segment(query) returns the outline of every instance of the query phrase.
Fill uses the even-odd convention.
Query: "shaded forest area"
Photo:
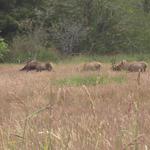
[[[97,54],[117,52],[148,52],[150,48],[150,1],[148,0],[99,0],[0,0],[0,57],[1,61],[7,61],[8,59],[12,61],[16,60],[19,62],[28,58],[38,57],[42,59],[57,59],[56,53],[67,54],[85,53],[88,54],[95,53]]]

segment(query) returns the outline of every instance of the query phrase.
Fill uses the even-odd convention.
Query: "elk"
[[[85,63],[83,66],[82,70],[85,71],[100,71],[100,70],[102,66],[100,62],[98,62],[94,61],[96,62]]]
[[[28,61],[25,66],[21,69],[19,70],[22,71],[26,70],[27,72],[32,70],[36,70],[38,72],[44,70],[46,70],[51,71],[52,69],[53,68],[51,63],[41,63],[35,60],[30,60],[32,61]]]
[[[127,60],[122,60],[121,62],[117,64],[112,66],[112,69],[116,71],[117,69],[117,71],[126,70],[132,72],[136,72],[140,71],[141,72],[145,72],[147,67],[148,66],[146,62],[142,61],[136,62],[138,61],[130,62],[125,61]]]

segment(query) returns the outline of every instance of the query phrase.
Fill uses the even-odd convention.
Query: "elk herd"
[[[111,70],[112,69],[114,71],[120,71],[125,70],[131,72],[145,72],[147,68],[148,64],[146,62],[142,61],[137,61],[129,62],[125,60],[122,60],[122,61],[116,64],[112,64]],[[42,63],[35,60],[33,60],[26,62],[26,65],[21,69],[19,70],[22,71],[29,71],[34,70],[38,72],[40,72],[44,70],[51,71],[53,70],[53,66],[52,63],[46,62],[48,63]],[[97,61],[92,61],[94,62],[91,62],[83,64],[80,70],[83,71],[100,71],[102,67],[102,63],[101,63]]]

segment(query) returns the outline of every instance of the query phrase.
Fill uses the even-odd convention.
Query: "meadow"
[[[82,57],[78,56],[73,58],[68,58],[68,60],[54,64],[54,71],[50,72],[45,71],[41,72],[37,72],[33,71],[29,72],[20,72],[19,70],[24,64],[1,64],[0,67],[0,143],[0,149],[9,150],[93,150],[146,150],[150,149],[150,75],[150,69],[148,68],[146,72],[139,75],[138,73],[130,73],[125,71],[117,72],[111,71],[111,58],[91,57],[93,58]],[[102,61],[103,66],[101,72],[91,71],[82,72],[77,69],[84,62],[91,61],[96,60]],[[144,58],[148,60],[148,56],[136,55],[136,59],[139,60]],[[120,56],[116,60],[120,60],[124,57]],[[131,61],[135,59],[135,57],[131,57]]]

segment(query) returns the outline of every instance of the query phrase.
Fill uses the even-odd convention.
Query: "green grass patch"
[[[54,83],[56,85],[64,86],[65,85],[70,86],[74,86],[89,85],[96,85],[101,84],[103,85],[111,83],[118,83],[120,84],[125,82],[126,80],[127,79],[123,76],[110,77],[106,75],[103,75],[99,76],[86,76],[88,77],[76,76],[72,77],[58,80],[55,80]]]

